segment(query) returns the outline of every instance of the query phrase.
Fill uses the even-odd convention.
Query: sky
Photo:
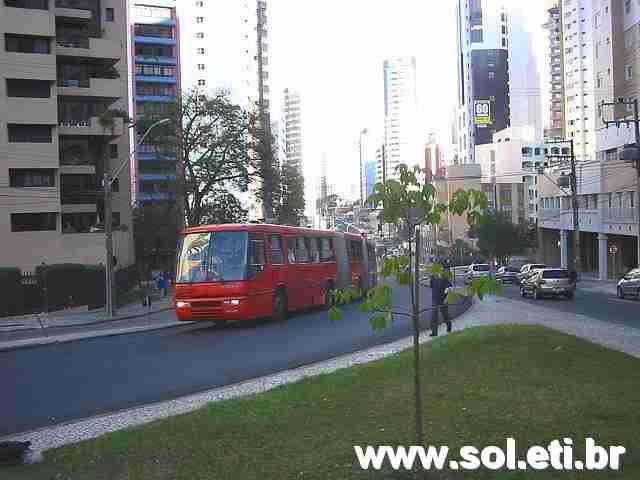
[[[316,185],[319,181],[321,157],[326,156],[330,182],[335,183],[338,193],[347,193],[350,184],[357,184],[359,164],[358,142],[360,130],[367,128],[373,141],[383,140],[383,88],[382,63],[385,58],[400,56],[415,56],[417,65],[418,104],[421,121],[420,130],[426,139],[429,132],[436,131],[442,140],[447,138],[457,101],[455,0],[325,0],[321,2],[306,0],[268,0],[269,75],[273,119],[278,119],[284,87],[299,90],[302,96],[303,161],[308,212],[312,213],[315,200]],[[217,49],[218,67],[226,87],[233,87],[233,76],[227,73],[238,63],[231,53],[238,50],[230,47],[233,38],[240,40],[237,21],[222,20],[216,25],[212,47]],[[526,5],[531,30],[538,33],[535,48],[542,53],[540,67],[544,68],[545,35],[541,26],[545,20],[545,1],[506,0]],[[232,18],[237,9],[229,5],[240,0],[215,0],[222,11],[220,18]]]

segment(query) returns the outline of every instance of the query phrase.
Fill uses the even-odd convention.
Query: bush
[[[16,268],[0,268],[0,292],[3,292],[0,296],[0,316],[9,316],[22,314],[24,309],[24,298],[22,286],[22,277],[20,269]]]
[[[74,305],[87,305],[91,308],[97,308],[105,305],[105,276],[103,267],[74,264],[55,264],[51,265],[42,265],[36,268],[40,286],[44,291],[44,306],[47,311],[63,309],[68,305],[71,297]]]

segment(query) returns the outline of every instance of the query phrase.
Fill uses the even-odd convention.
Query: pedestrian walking
[[[158,279],[158,290],[162,293],[163,297],[167,297],[167,280],[166,276],[164,272],[161,272]]]
[[[432,291],[432,302],[433,310],[431,324],[431,328],[432,332],[430,336],[434,337],[438,335],[438,330],[440,322],[439,317],[441,312],[447,327],[447,332],[452,332],[452,323],[449,316],[448,306],[445,301],[448,287],[449,289],[452,285],[448,278],[438,278],[432,277],[430,280],[430,287]]]

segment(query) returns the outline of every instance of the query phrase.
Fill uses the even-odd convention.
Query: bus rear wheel
[[[282,321],[286,320],[288,311],[287,300],[286,293],[281,289],[276,292],[274,297],[272,309],[272,318],[277,321]]]

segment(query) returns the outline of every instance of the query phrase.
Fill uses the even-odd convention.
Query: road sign
[[[609,247],[609,253],[613,255],[617,254],[618,251],[618,247],[614,245]]]
[[[490,100],[475,100],[474,105],[474,121],[476,125],[487,125],[492,124],[491,113],[491,104]]]

